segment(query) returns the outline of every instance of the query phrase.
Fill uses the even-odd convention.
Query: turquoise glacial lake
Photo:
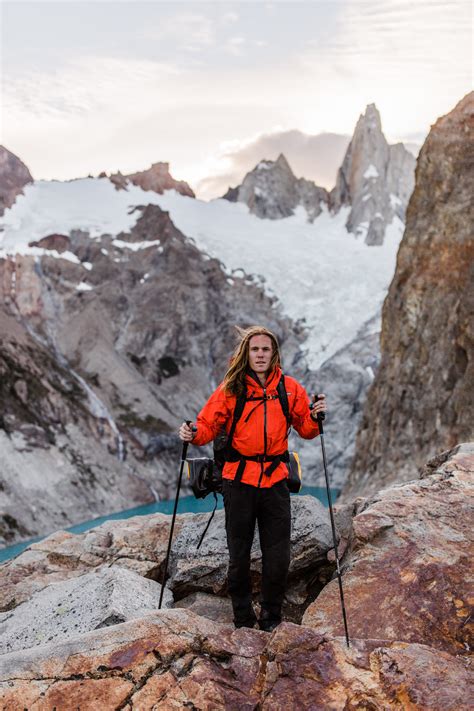
[[[82,533],[96,527],[109,520],[120,520],[132,517],[157,513],[162,513],[172,515],[174,507],[174,499],[151,503],[107,515],[74,525],[65,529],[72,533]],[[193,496],[180,496],[177,513],[199,513],[212,511],[215,502],[213,496],[209,495],[204,499],[197,499]],[[47,536],[42,536],[0,549],[0,564],[18,555],[25,550],[28,546],[45,538]],[[291,496],[312,495],[319,499],[328,508],[327,492],[325,488],[319,487],[303,486],[299,493]],[[331,490],[332,503],[336,500],[339,490]],[[223,500],[219,494],[217,509],[223,508]]]

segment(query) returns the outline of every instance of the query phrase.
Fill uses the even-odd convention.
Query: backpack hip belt
[[[287,463],[291,460],[288,449],[282,453],[275,455],[265,455],[261,454],[257,455],[244,455],[239,452],[233,447],[229,447],[226,453],[226,462],[240,462],[233,481],[240,482],[246,466],[247,461],[253,461],[261,463],[271,462],[270,466],[264,469],[264,474],[269,477],[273,474],[273,473],[282,462]]]

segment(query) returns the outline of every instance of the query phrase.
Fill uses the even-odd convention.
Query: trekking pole
[[[189,442],[183,442],[180,467],[178,482],[175,499],[170,532],[162,579],[158,610],[161,609],[169,560],[170,553],[175,522],[177,511],[180,490],[184,466],[186,459]],[[191,421],[187,419],[186,423],[189,427],[191,425]],[[192,430],[197,431],[197,427],[193,427]]]
[[[342,579],[339,563],[334,515],[328,475],[327,470],[327,465],[324,440],[323,421],[326,418],[324,412],[317,412],[317,418],[320,435],[323,459],[324,470],[329,507],[331,524],[336,564],[337,573],[342,611],[347,647],[351,646],[350,645],[346,614],[343,592]],[[318,394],[315,398],[315,402],[309,408],[313,409],[317,400],[320,398]]]

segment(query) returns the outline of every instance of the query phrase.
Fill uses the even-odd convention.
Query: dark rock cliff
[[[416,173],[416,186],[408,207],[406,229],[398,254],[396,272],[384,304],[381,343],[381,364],[367,399],[362,424],[357,438],[354,462],[344,495],[372,492],[391,482],[406,480],[413,460],[420,466],[425,459],[461,441],[471,438],[474,430],[474,242],[472,230],[474,218],[474,93],[470,93],[448,114],[435,123],[420,153]]]
[[[25,185],[34,181],[26,165],[15,155],[4,147],[0,145],[0,217],[4,214],[5,209],[11,207],[15,201],[17,195],[22,193],[22,190]]]

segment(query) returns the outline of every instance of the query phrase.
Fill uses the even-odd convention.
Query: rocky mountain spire
[[[291,216],[299,205],[305,208],[311,222],[321,213],[322,205],[327,203],[335,213],[345,206],[351,207],[346,224],[347,229],[370,245],[379,245],[383,243],[386,228],[396,216],[404,222],[406,206],[414,185],[415,157],[400,143],[389,146],[382,131],[380,115],[374,103],[369,105],[359,119],[337,176],[336,187],[328,194],[327,190],[304,178],[296,179],[283,153],[276,161],[263,160],[250,172],[246,175],[241,185],[228,190],[223,197],[231,201],[245,202],[249,207],[251,212],[262,218],[279,219]]]
[[[472,232],[474,221],[474,92],[471,92],[449,113],[434,124],[418,158],[416,185],[408,206],[406,228],[399,250],[396,272],[384,304],[381,343],[381,364],[368,397],[356,444],[356,454],[345,494],[351,496],[362,491],[371,493],[394,481],[403,481],[413,476],[413,462],[419,466],[430,456],[470,438],[473,432],[474,410],[472,387],[474,380],[474,243]]]
[[[171,175],[169,171],[169,163],[165,162],[158,162],[153,164],[149,169],[131,174],[126,177],[134,184],[139,186],[145,190],[151,190],[160,194],[169,189],[175,189],[178,193],[194,198],[195,194],[186,181],[176,181]]]
[[[305,208],[311,221],[320,214],[322,204],[328,202],[328,194],[326,190],[303,178],[297,179],[284,155],[280,154],[276,161],[264,160],[260,161],[254,169],[246,175],[241,185],[235,188],[230,188],[223,197],[234,202],[243,202],[249,206],[251,212],[261,218],[274,219],[280,219],[293,215],[296,208],[301,205]]]
[[[330,192],[330,203],[333,211],[337,212],[343,205],[352,207],[345,225],[349,231],[364,239],[367,244],[374,245],[382,244],[386,227],[396,215],[403,220],[407,201],[413,190],[415,159],[401,144],[389,146],[382,131],[380,115],[375,104],[369,104],[364,114],[359,117],[352,139],[349,145],[342,165],[338,172],[335,188]]]
[[[0,216],[3,216],[5,210],[13,205],[18,194],[22,194],[22,188],[27,184],[34,181],[27,167],[18,157],[3,146],[0,146]]]
[[[144,190],[151,191],[161,194],[165,191],[173,189],[179,193],[190,197],[195,198],[195,194],[187,182],[175,180],[169,171],[169,162],[155,162],[151,167],[146,170],[126,175],[123,174],[119,171],[108,176],[110,180],[115,186],[117,190],[126,189],[129,182],[140,187]],[[107,173],[103,172],[98,176],[101,178],[107,177]]]

